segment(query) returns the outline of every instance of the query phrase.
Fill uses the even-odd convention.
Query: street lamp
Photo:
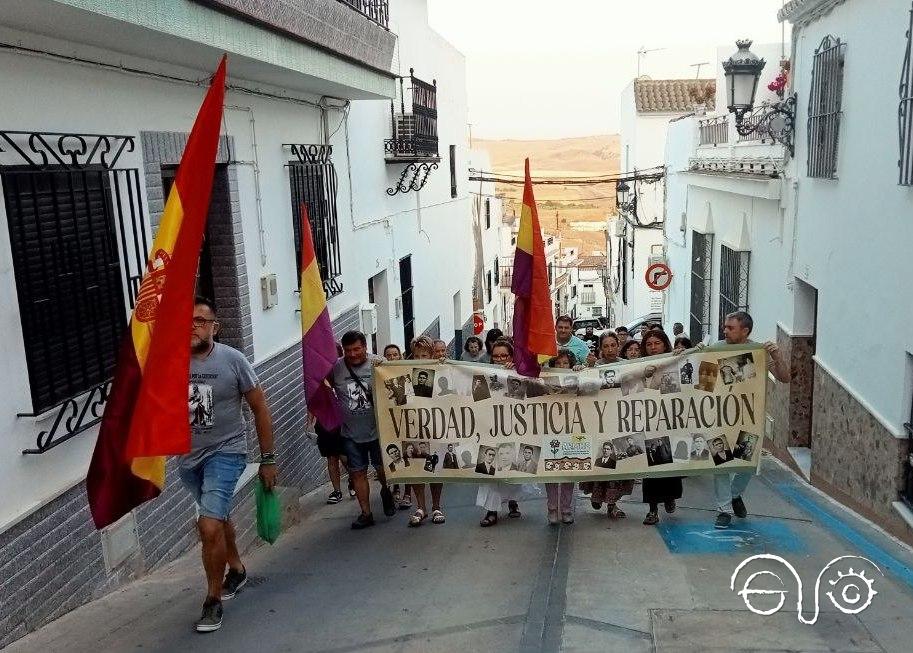
[[[793,144],[796,98],[795,94],[778,103],[762,105],[763,111],[758,115],[745,119],[748,114],[753,112],[757,89],[761,73],[767,62],[749,50],[753,42],[749,39],[735,41],[739,50],[722,63],[726,80],[727,109],[736,116],[736,132],[742,137],[757,133],[762,139],[766,136],[788,148],[791,156],[794,150]]]
[[[623,180],[616,183],[616,202],[619,214],[636,214],[636,192],[631,197],[631,187]]]

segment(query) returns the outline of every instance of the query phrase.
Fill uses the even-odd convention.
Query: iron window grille
[[[692,235],[691,287],[690,310],[690,324],[689,333],[693,343],[701,342],[710,331],[711,323],[711,298],[712,276],[713,234],[704,234],[693,230]]]
[[[149,247],[144,207],[141,199],[139,169],[114,167],[122,154],[136,149],[133,136],[0,131],[0,181],[7,218],[31,400],[31,411],[18,416],[32,416],[56,410],[52,424],[37,434],[35,447],[22,451],[26,454],[41,454],[91,428],[100,421],[109,392],[119,344],[127,324],[127,311],[135,303]]]
[[[899,89],[900,100],[898,110],[899,145],[900,153],[898,162],[899,172],[899,184],[909,186],[913,185],[913,56],[913,9],[911,9],[906,38],[906,47]]]
[[[458,194],[457,181],[456,158],[456,145],[450,145],[449,148],[450,172],[451,194],[451,198],[456,198]]]
[[[401,259],[399,263],[400,283],[401,293],[400,298],[402,310],[404,337],[404,349],[411,355],[411,344],[414,337],[414,319],[413,286],[411,262],[411,255]]]
[[[430,84],[414,76],[414,69],[410,69],[409,78],[400,78],[400,112],[396,114],[395,101],[391,101],[392,138],[384,141],[387,162],[394,163],[406,161],[439,161],[438,145],[436,79]],[[411,113],[406,111],[407,90],[411,101]],[[407,89],[404,84],[404,79],[410,79],[410,85]]]
[[[370,20],[389,30],[389,7],[388,0],[339,0]]]
[[[723,327],[727,315],[736,311],[749,311],[749,288],[750,252],[733,250],[721,244],[720,260],[719,326],[718,333],[720,340],[724,338]]]
[[[301,274],[301,221],[302,207],[306,206],[319,270],[327,298],[340,294],[344,290],[340,278],[342,274],[336,200],[338,186],[335,168],[331,160],[333,146],[287,144],[296,159],[287,164],[289,171],[291,208],[298,279]]]
[[[815,51],[812,73],[811,90],[809,102],[807,175],[813,178],[836,179],[839,135],[842,112],[842,92],[846,45],[840,39],[827,35]]]

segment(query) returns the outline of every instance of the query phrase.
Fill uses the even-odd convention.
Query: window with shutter
[[[40,169],[10,166],[0,168],[29,379],[33,413],[40,413],[105,382],[113,373],[119,342],[126,326],[125,295],[112,199],[111,173],[101,167],[72,170],[61,168]]]

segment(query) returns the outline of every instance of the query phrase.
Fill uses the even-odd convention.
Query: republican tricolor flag
[[[302,333],[302,356],[306,403],[309,411],[324,429],[331,430],[339,426],[341,421],[335,397],[331,389],[324,382],[336,361],[336,348],[312,236],[307,206],[303,202],[300,207],[301,227],[301,269],[300,290]]]
[[[227,59],[223,57],[194,123],[171,190],[152,247],[128,329],[122,341],[112,385],[86,481],[90,509],[97,529],[112,524],[137,506],[159,495],[165,482],[165,456],[186,453],[191,449],[188,400],[191,332],[197,269],[209,204],[223,110]]]
[[[511,291],[515,296],[513,320],[514,362],[517,371],[524,376],[539,376],[541,363],[557,355],[557,345],[544,246],[531,180],[528,157],[525,161],[525,182],[521,215],[516,244]]]

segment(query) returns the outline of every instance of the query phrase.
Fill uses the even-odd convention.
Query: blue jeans
[[[724,474],[718,474],[714,476],[714,486],[717,504],[719,511],[731,515],[733,514],[732,499],[736,497],[740,497],[755,474],[751,472],[740,472],[742,473]]]
[[[246,458],[245,454],[215,453],[193,468],[179,467],[179,474],[181,481],[193,496],[199,508],[199,515],[223,521],[228,520],[236,484],[246,466]]]

